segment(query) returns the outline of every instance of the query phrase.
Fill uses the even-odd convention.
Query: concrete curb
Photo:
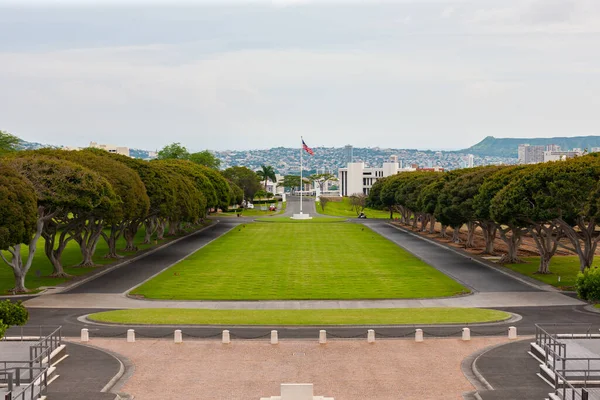
[[[193,232],[175,239],[156,247],[152,248],[145,252],[131,258],[115,264],[79,281],[78,281],[66,286],[60,290],[50,293],[52,294],[65,293],[99,277],[116,269],[122,267],[152,254],[182,240],[214,227],[221,221],[217,220],[214,220],[215,222],[205,227],[199,229]]]
[[[512,316],[506,320],[476,323],[435,324],[406,324],[384,325],[370,324],[372,325],[238,325],[191,325],[187,324],[175,325],[135,324],[106,323],[94,321],[88,318],[89,314],[78,317],[77,320],[85,324],[110,327],[143,327],[176,328],[229,328],[258,328],[262,329],[275,328],[298,328],[315,329],[319,328],[324,329],[347,328],[349,327],[358,328],[362,327],[366,329],[371,328],[396,328],[401,327],[406,328],[410,327],[419,328],[437,328],[460,327],[474,327],[501,326],[507,324],[512,324],[523,319],[521,315],[504,311]]]
[[[531,281],[519,274],[509,272],[488,261],[481,258],[475,255],[470,254],[445,244],[420,235],[412,231],[389,222],[386,224],[397,229],[435,245],[446,249],[471,260],[481,265],[494,270],[519,281],[531,287],[544,291],[550,291],[559,293],[563,292],[550,285],[535,281]]]
[[[588,305],[584,306],[584,310],[590,312],[598,314],[600,314],[600,308],[593,307],[595,306],[591,304]]]

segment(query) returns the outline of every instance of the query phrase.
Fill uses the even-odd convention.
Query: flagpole
[[[300,176],[301,180],[300,195],[300,214],[304,213],[303,212],[302,194],[303,190],[303,150],[304,150],[302,145],[301,144],[300,153],[301,151],[300,166]],[[303,142],[303,138],[301,135],[301,139]]]

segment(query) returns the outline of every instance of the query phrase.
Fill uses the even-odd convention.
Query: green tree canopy
[[[21,141],[19,138],[7,132],[0,130],[0,156],[5,153],[16,151]]]
[[[158,152],[157,157],[159,160],[168,159],[189,159],[190,155],[186,147],[182,146],[178,141],[177,143],[173,143],[165,146]]]
[[[8,250],[10,246],[29,242],[36,229],[37,213],[37,199],[33,185],[16,170],[5,163],[0,162],[0,250]],[[0,251],[0,258],[4,256]]]
[[[202,193],[205,198],[207,203],[207,207],[218,207],[220,204],[220,200],[217,192],[215,188],[215,183],[218,184],[218,182],[213,182],[206,173],[206,170],[214,171],[207,168],[187,160],[183,160],[167,159],[153,162],[161,164],[167,168],[184,176],[193,181],[199,191]],[[204,216],[205,210],[201,212]]]
[[[197,164],[201,165],[217,170],[219,169],[221,164],[221,160],[217,158],[214,154],[207,150],[199,152],[190,154],[188,158],[191,161]]]
[[[255,194],[261,187],[260,179],[257,174],[253,171],[246,167],[238,166],[234,166],[222,171],[223,176],[234,183],[243,190],[246,199],[253,199]]]

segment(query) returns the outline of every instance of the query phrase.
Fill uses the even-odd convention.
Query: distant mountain
[[[518,147],[520,144],[541,145],[547,145],[552,144],[560,146],[562,150],[570,150],[574,148],[589,149],[593,147],[600,147],[600,136],[559,137],[549,138],[496,138],[492,136],[488,136],[482,141],[467,149],[456,151],[459,153],[467,153],[476,155],[482,157],[503,157],[518,158]]]

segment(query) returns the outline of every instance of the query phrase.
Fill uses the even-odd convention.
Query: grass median
[[[357,218],[357,213],[353,208],[348,197],[344,197],[337,201],[328,201],[323,211],[320,202],[316,202],[316,208],[318,213],[321,214],[333,216],[348,217]],[[390,219],[390,215],[389,211],[378,210],[369,208],[365,208],[363,211],[367,218],[376,219]]]
[[[87,316],[90,320],[107,323],[130,324],[175,325],[387,325],[410,324],[444,324],[479,323],[501,321],[510,318],[510,314],[495,310],[471,308],[401,308],[397,309],[327,309],[305,310],[216,310],[194,309],[141,309],[121,310],[102,312]]]
[[[446,297],[469,292],[465,287],[371,230],[359,224],[343,223],[285,223],[253,223],[241,225],[134,290],[132,294],[154,299],[191,300],[287,300],[318,299],[374,299]]]

